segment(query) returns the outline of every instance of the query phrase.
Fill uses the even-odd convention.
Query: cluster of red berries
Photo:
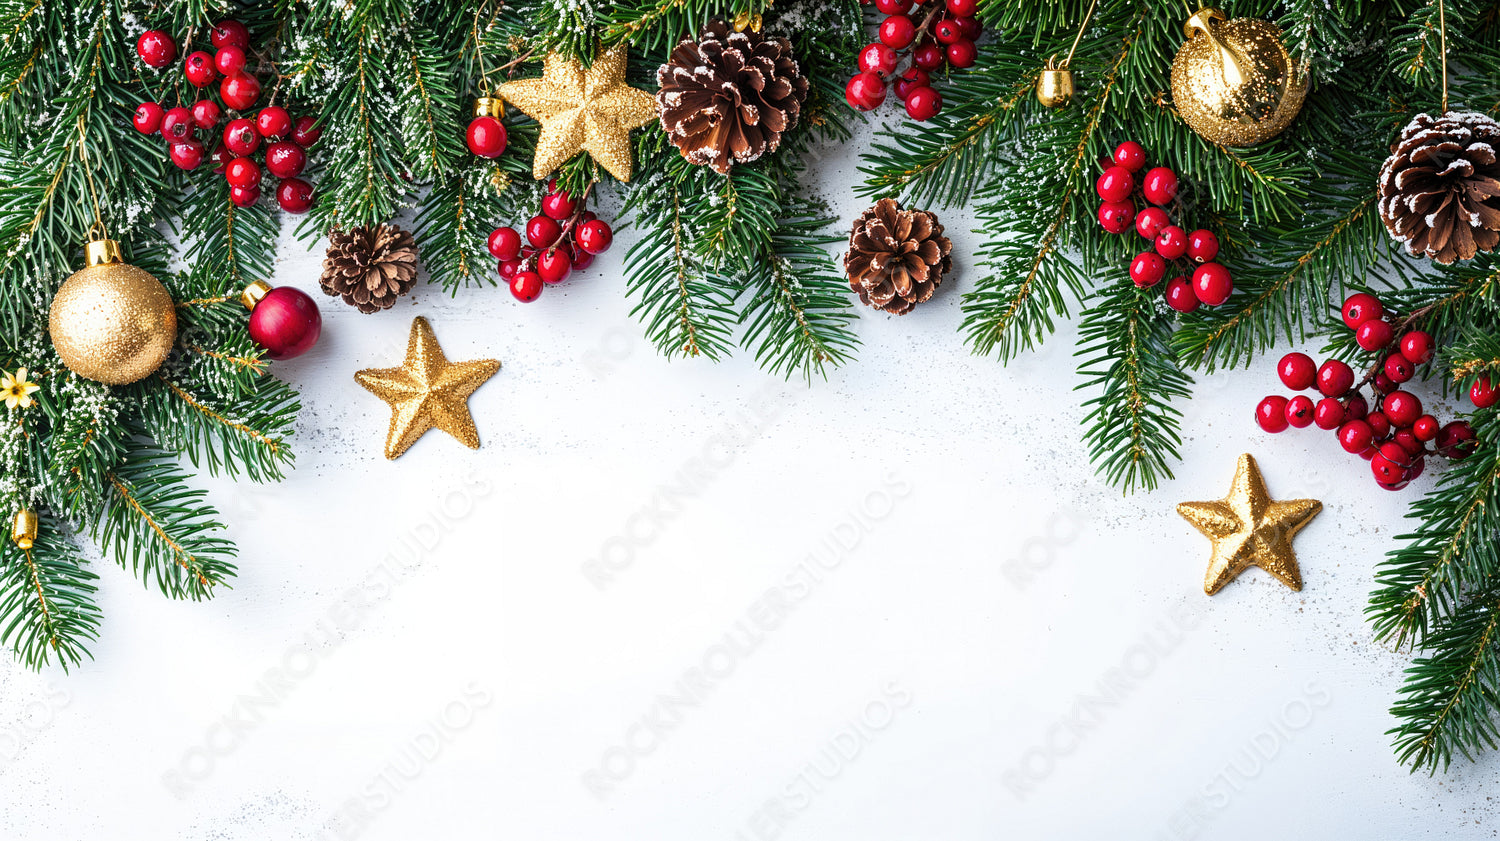
[[[982,32],[982,26],[976,17],[978,0],[873,0],[878,11],[887,15],[878,27],[878,41],[864,48],[859,55],[860,72],[852,77],[846,87],[846,98],[851,107],[861,111],[872,111],[885,101],[889,86],[893,87],[913,120],[926,121],[940,113],[943,103],[942,97],[932,85],[932,73],[944,67],[969,68],[978,60],[976,41]],[[898,75],[897,68],[903,56],[910,58],[907,68]],[[872,0],[861,0],[864,5],[872,4]]]
[[[1150,169],[1137,184],[1137,173],[1146,166],[1146,152],[1138,142],[1126,141],[1118,146],[1096,182],[1096,191],[1102,202],[1096,215],[1100,224],[1109,233],[1123,234],[1133,226],[1139,235],[1153,243],[1154,249],[1140,253],[1131,262],[1129,273],[1133,283],[1142,288],[1155,286],[1167,275],[1169,267],[1180,272],[1165,287],[1165,301],[1172,309],[1184,313],[1193,312],[1199,305],[1218,306],[1228,300],[1234,288],[1230,271],[1215,261],[1220,247],[1217,237],[1205,228],[1189,233],[1173,222],[1165,208],[1174,202],[1179,188],[1179,178],[1171,168],[1160,166]],[[1135,196],[1138,190],[1149,206],[1137,212]],[[1191,280],[1185,273],[1191,269]]]
[[[1420,398],[1398,387],[1416,377],[1417,368],[1433,359],[1433,338],[1422,330],[1406,330],[1407,322],[1391,323],[1381,302],[1373,295],[1358,292],[1343,302],[1342,317],[1360,348],[1375,356],[1367,376],[1358,384],[1350,365],[1332,358],[1317,366],[1309,356],[1296,352],[1285,355],[1278,364],[1278,374],[1285,387],[1300,391],[1315,387],[1324,396],[1315,403],[1309,396],[1266,396],[1256,407],[1256,421],[1263,430],[1274,433],[1315,424],[1321,429],[1334,430],[1343,449],[1368,461],[1377,483],[1386,490],[1400,490],[1423,473],[1425,457],[1434,454],[1457,460],[1469,456],[1475,445],[1475,435],[1469,424],[1460,420],[1441,425],[1433,415],[1424,413]],[[1471,400],[1482,408],[1500,400],[1500,393],[1482,379],[1470,391]],[[1373,411],[1360,390],[1367,385],[1372,386]]]
[[[219,81],[217,102],[211,90],[189,106],[180,104],[168,110],[155,101],[139,104],[132,123],[143,134],[160,134],[167,143],[171,161],[182,170],[195,170],[207,157],[215,166],[214,173],[223,175],[230,186],[230,201],[243,208],[254,204],[261,198],[262,168],[279,180],[275,195],[278,205],[288,213],[306,213],[313,205],[313,186],[300,177],[307,164],[306,149],[317,142],[322,130],[311,116],[293,118],[285,108],[272,104],[262,108],[253,116],[230,116],[220,135],[213,134],[229,112],[248,113],[261,97],[262,85],[248,66],[249,30],[239,21],[222,20],[208,33],[215,52],[193,51],[183,62],[183,74],[194,88],[203,89]],[[151,30],[141,34],[136,46],[138,55],[150,67],[162,69],[176,61],[177,47],[167,31]],[[213,145],[211,152],[197,134],[205,131]],[[254,155],[266,143],[259,163]]]
[[[532,302],[540,296],[544,286],[562,282],[575,270],[585,270],[596,256],[608,250],[614,240],[611,228],[553,181],[541,204],[541,213],[526,223],[524,244],[521,234],[512,227],[499,227],[488,238],[488,250],[499,261],[498,272],[507,281],[513,296],[523,303]]]

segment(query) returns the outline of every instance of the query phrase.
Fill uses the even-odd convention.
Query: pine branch
[[[67,537],[60,533],[63,524],[41,511],[41,527],[33,548],[22,550],[7,538],[0,541],[0,643],[10,646],[23,663],[34,670],[55,661],[66,670],[90,656],[88,645],[97,639],[102,614],[95,598],[97,575],[88,569],[86,561]]]
[[[1417,770],[1447,770],[1456,752],[1473,761],[1480,750],[1495,750],[1500,733],[1494,711],[1500,707],[1500,592],[1493,589],[1481,593],[1454,612],[1447,625],[1427,638],[1429,655],[1416,658],[1406,673],[1399,700],[1390,711],[1400,723],[1390,731],[1399,760]]]

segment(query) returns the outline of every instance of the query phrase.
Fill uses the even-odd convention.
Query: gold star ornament
[[[629,132],[659,118],[655,96],[626,85],[627,50],[621,45],[597,57],[591,68],[554,52],[545,58],[543,77],[509,82],[497,89],[500,97],[542,124],[534,162],[534,177],[542,180],[580,151],[588,152],[594,160],[618,180],[629,183],[632,175],[633,158]]]
[[[1258,566],[1294,590],[1301,590],[1302,581],[1291,539],[1321,511],[1322,503],[1311,499],[1274,501],[1270,498],[1257,464],[1249,454],[1242,454],[1228,495],[1224,500],[1180,503],[1177,511],[1212,541],[1212,553],[1204,584],[1205,593],[1212,595],[1250,566]]]
[[[452,363],[447,360],[426,319],[418,316],[412,323],[404,365],[398,368],[366,369],[356,373],[355,380],[391,406],[392,414],[385,449],[387,459],[396,459],[430,429],[436,427],[450,434],[471,449],[479,449],[480,441],[466,399],[501,367],[500,361],[490,359]]]

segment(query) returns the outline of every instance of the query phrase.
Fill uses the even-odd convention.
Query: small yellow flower
[[[29,408],[34,402],[30,395],[40,389],[39,385],[28,380],[29,372],[23,367],[18,369],[13,376],[8,373],[0,373],[0,395],[8,409],[21,408]]]

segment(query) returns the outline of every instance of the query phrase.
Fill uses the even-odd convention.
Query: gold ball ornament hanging
[[[1061,67],[1055,66],[1055,57],[1049,59],[1045,68],[1041,71],[1036,88],[1036,95],[1040,103],[1049,108],[1060,108],[1066,106],[1071,100],[1075,92],[1074,82],[1072,71],[1065,66]]]
[[[1202,8],[1183,25],[1187,40],[1174,58],[1170,85],[1177,111],[1196,133],[1215,144],[1243,148],[1267,141],[1284,131],[1299,113],[1310,85],[1306,66],[1297,64],[1283,42],[1281,30],[1270,22],[1257,19],[1228,19],[1219,9]]]
[[[123,262],[117,242],[105,239],[89,242],[86,248],[87,266],[64,281],[52,301],[49,317],[49,331],[54,348],[69,369],[80,376],[109,385],[122,385],[137,381],[156,371],[171,352],[178,328],[174,304],[168,292],[157,279],[144,270]]]

